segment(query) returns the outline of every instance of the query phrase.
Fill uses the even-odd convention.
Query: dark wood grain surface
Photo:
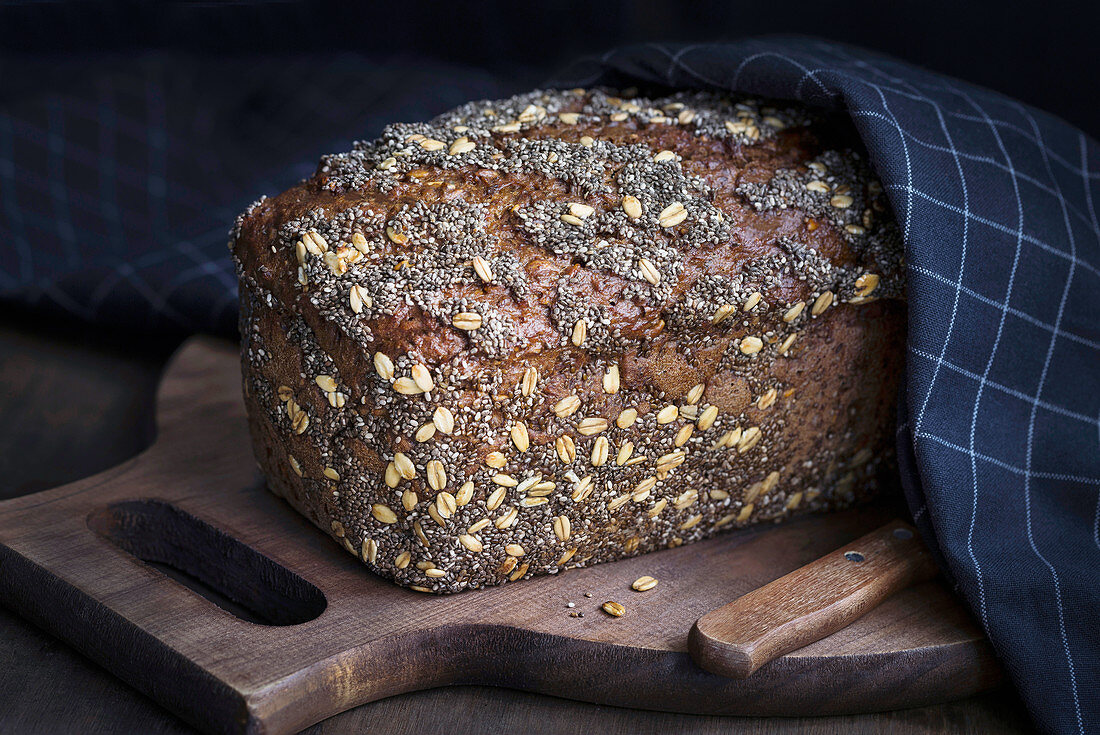
[[[142,448],[152,436],[151,400],[159,368],[172,346],[171,341],[134,343],[128,339],[61,329],[57,324],[28,326],[21,320],[0,326],[0,406],[6,419],[0,425],[0,495],[13,498],[108,468]],[[686,731],[831,732],[1026,732],[1029,726],[1015,695],[1005,690],[956,703],[890,713],[852,717],[781,719],[722,718],[664,714],[599,706],[487,687],[457,687],[398,696],[358,708],[317,725],[315,731],[454,732],[553,732],[591,730],[610,732]],[[88,732],[146,731],[159,732],[189,731],[187,726],[62,644],[5,611],[0,613],[0,732],[46,732],[77,729]]]
[[[933,579],[939,572],[930,552],[919,538],[915,529],[900,519],[895,519],[873,531],[701,617],[691,628],[689,648],[694,661],[706,670],[723,676],[742,679],[784,654],[803,648],[853,624],[884,601],[913,585]]]

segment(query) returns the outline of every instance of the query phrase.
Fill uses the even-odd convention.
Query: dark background
[[[1096,137],[1100,134],[1100,39],[1095,2],[955,2],[899,0],[640,0],[505,1],[437,0],[389,0],[385,2],[309,2],[298,0],[270,0],[266,2],[15,2],[0,5],[0,41],[6,54],[124,53],[144,49],[169,49],[207,54],[357,52],[380,60],[419,57],[482,68],[533,87],[557,67],[582,54],[597,53],[617,45],[648,41],[707,41],[770,33],[805,33],[869,47],[998,90],[1063,117]]]

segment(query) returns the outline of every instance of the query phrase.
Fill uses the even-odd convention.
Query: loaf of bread
[[[903,252],[897,227],[847,119],[798,107],[691,91],[647,99],[630,90],[538,91],[501,101],[470,103],[426,123],[391,124],[377,140],[322,159],[314,177],[273,198],[259,199],[239,218],[230,243],[239,269],[244,390],[256,457],[272,489],[376,573],[419,591],[447,594],[677,546],[755,523],[848,506],[872,494],[892,465],[893,411],[904,352]]]

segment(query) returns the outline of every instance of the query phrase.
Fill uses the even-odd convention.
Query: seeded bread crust
[[[230,245],[239,266],[244,390],[256,456],[273,489],[376,573],[417,590],[443,594],[606,561],[703,539],[725,529],[851,505],[871,494],[892,468],[892,412],[903,355],[904,317],[901,240],[881,192],[846,121],[801,109],[693,92],[651,99],[599,90],[538,91],[501,101],[470,103],[427,123],[397,124],[348,153],[324,157],[315,176],[276,197],[259,199],[238,220]]]

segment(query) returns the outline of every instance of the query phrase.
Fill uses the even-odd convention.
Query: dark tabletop
[[[143,449],[153,438],[152,401],[160,370],[177,342],[174,338],[132,340],[125,335],[107,334],[8,310],[0,323],[0,499],[36,492],[104,470]],[[307,732],[470,733],[516,732],[521,733],[583,732],[618,733],[674,732],[707,733],[1021,733],[1032,731],[1017,694],[1006,689],[949,704],[871,715],[813,718],[740,718],[657,713],[579,703],[551,697],[488,687],[461,686],[407,694],[365,705],[322,722]],[[99,732],[185,733],[194,730],[75,651],[0,606],[0,733]]]

